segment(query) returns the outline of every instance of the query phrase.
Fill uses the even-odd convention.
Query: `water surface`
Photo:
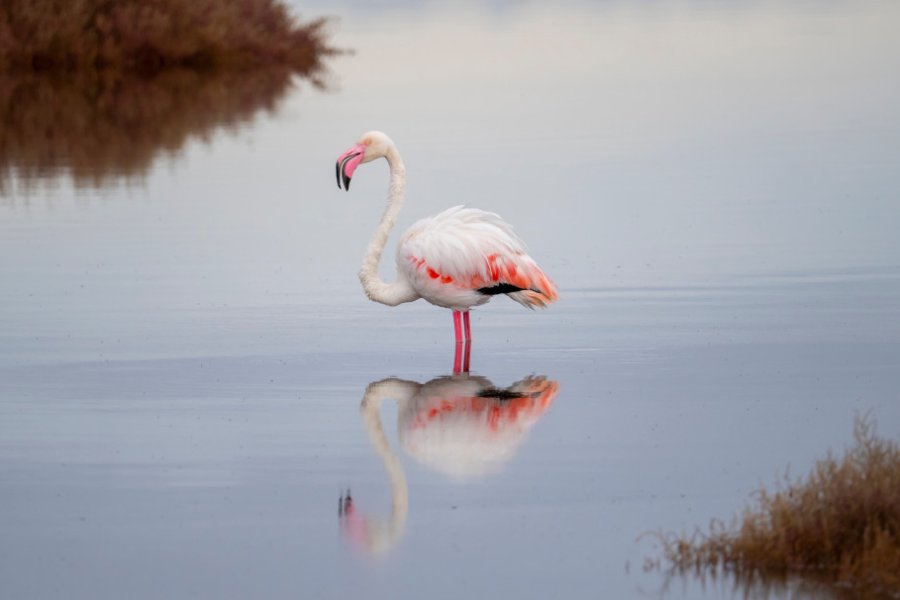
[[[336,14],[335,44],[356,51],[333,61],[326,91],[299,80],[291,92],[205,122],[167,147],[143,135],[137,167],[79,153],[85,168],[29,168],[21,146],[4,147],[0,234],[0,575],[8,598],[311,597],[611,597],[721,598],[746,592],[731,581],[671,580],[642,566],[660,551],[644,531],[687,531],[736,514],[787,468],[801,475],[820,457],[851,444],[853,415],[869,412],[884,436],[900,435],[900,319],[900,197],[900,44],[893,30],[900,13],[893,3],[727,3],[669,6],[575,2],[559,5],[476,3],[450,9],[437,4],[303,4],[303,17]],[[365,300],[354,273],[382,208],[388,170],[382,163],[363,166],[347,194],[334,188],[333,160],[365,130],[386,130],[400,145],[409,171],[409,199],[398,226],[461,202],[498,212],[513,223],[562,290],[559,304],[535,314],[500,298],[474,313],[473,378],[449,378],[453,352],[450,314],[421,303],[390,309]],[[531,377],[554,383],[554,397],[539,411],[468,402],[482,377],[498,390]],[[447,405],[384,397],[376,413],[361,405],[371,384],[395,378],[417,385],[459,383]],[[791,584],[763,592],[770,597],[829,597],[825,591]],[[354,520],[338,517],[338,502],[351,489]],[[434,408],[437,429],[412,427]],[[402,476],[406,510],[396,493]]]

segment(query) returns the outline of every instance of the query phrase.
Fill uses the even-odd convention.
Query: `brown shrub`
[[[794,573],[846,586],[900,596],[900,448],[896,442],[875,437],[873,423],[858,417],[854,429],[855,446],[838,459],[831,455],[818,462],[805,480],[792,481],[786,477],[781,489],[773,493],[761,489],[756,505],[746,510],[739,521],[729,527],[715,521],[706,534],[698,532],[693,536],[663,536],[664,555],[676,569],[697,571],[723,569],[746,579],[780,577]]]
[[[5,0],[0,7],[0,71],[109,69],[152,73],[166,67],[242,67],[277,64],[302,72],[313,70],[323,55],[332,52],[324,43],[323,20],[318,20],[302,25],[295,21],[284,6],[276,0]]]

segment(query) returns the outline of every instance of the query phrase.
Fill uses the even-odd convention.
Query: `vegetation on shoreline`
[[[30,184],[45,178],[68,174],[77,186],[103,185],[118,177],[135,178],[145,174],[159,154],[175,155],[190,138],[206,139],[220,128],[232,129],[253,119],[261,111],[271,111],[299,78],[319,88],[326,87],[325,59],[340,52],[327,45],[324,19],[299,24],[279,0],[4,0],[0,5],[0,195],[10,190],[10,182],[18,178],[27,194]]]
[[[830,455],[819,461],[805,480],[786,480],[781,490],[772,493],[762,488],[755,506],[747,509],[739,522],[730,527],[715,521],[707,534],[672,536],[662,538],[664,556],[677,571],[704,572],[721,568],[745,581],[770,577],[777,579],[792,574],[807,576],[817,580],[900,597],[900,446],[894,441],[876,437],[873,424],[858,417],[854,429],[855,445],[839,458]]]
[[[302,74],[315,70],[322,56],[333,52],[325,43],[322,19],[300,25],[279,0],[5,0],[0,8],[0,71],[72,71],[98,69],[150,73],[171,67],[200,69],[223,68],[249,68],[264,65],[282,65]]]

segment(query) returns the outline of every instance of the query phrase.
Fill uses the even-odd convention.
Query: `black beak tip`
[[[351,178],[344,169],[345,165],[354,158],[360,155],[358,152],[345,157],[340,161],[336,163],[336,176],[339,189],[342,187],[342,182],[345,190],[349,191]]]

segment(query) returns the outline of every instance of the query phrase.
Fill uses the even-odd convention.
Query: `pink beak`
[[[339,189],[343,180],[343,188],[349,191],[349,185],[354,172],[365,156],[366,147],[362,144],[356,144],[337,158],[336,167],[336,176]]]

